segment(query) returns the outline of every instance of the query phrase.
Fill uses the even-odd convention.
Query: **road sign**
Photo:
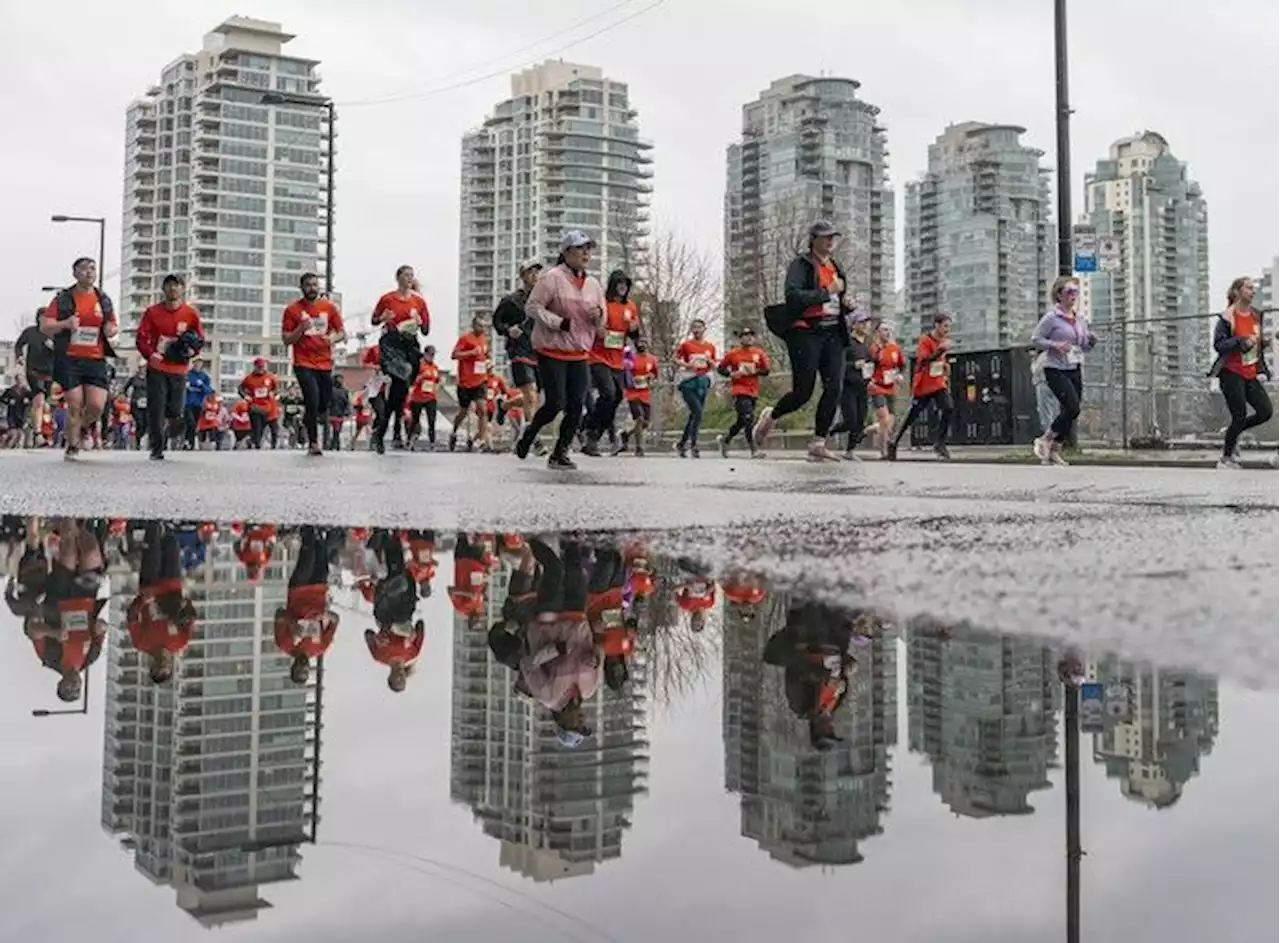
[[[1105,237],[1097,241],[1097,250],[1096,254],[1098,266],[1101,271],[1108,272],[1117,271],[1120,267],[1121,257],[1119,240],[1112,237]]]
[[[1098,271],[1098,244],[1096,230],[1094,226],[1087,224],[1077,224],[1072,231],[1072,239],[1074,250],[1074,259],[1073,268],[1076,273],[1090,273]]]
[[[1105,693],[1106,712],[1108,720],[1111,724],[1121,724],[1131,722],[1131,692],[1129,686],[1125,684],[1111,684],[1106,686]]]
[[[1084,682],[1079,687],[1080,709],[1079,713],[1081,733],[1102,733],[1105,728],[1105,711],[1104,707],[1105,691],[1104,684],[1097,682]]]

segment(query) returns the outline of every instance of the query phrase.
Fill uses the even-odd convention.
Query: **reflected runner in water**
[[[150,658],[149,675],[155,684],[165,683],[172,675],[174,657],[187,650],[196,621],[196,609],[184,592],[181,558],[182,552],[175,529],[167,522],[149,521],[144,526],[140,545],[139,590],[127,609],[128,628],[134,649]]]
[[[328,607],[328,583],[330,562],[327,531],[305,524],[299,530],[299,544],[295,566],[289,580],[285,606],[276,611],[274,629],[277,647],[292,659],[290,678],[296,684],[305,685],[310,676],[312,659],[321,658],[332,644],[339,622],[339,616]]]
[[[586,615],[596,644],[602,657],[603,679],[610,690],[617,692],[623,689],[630,676],[628,660],[634,653],[636,641],[636,620],[630,610],[636,595],[629,589],[627,566],[619,549],[612,547],[601,547],[596,550],[591,572],[586,601]]]
[[[41,605],[24,620],[24,629],[43,665],[59,674],[56,692],[60,701],[71,702],[80,698],[82,687],[82,673],[101,656],[107,626],[101,615],[107,600],[98,598],[105,571],[105,564],[99,534],[81,520],[63,519],[55,524],[56,549]]]
[[[378,631],[365,630],[365,642],[375,661],[388,667],[388,687],[397,694],[405,689],[413,664],[420,655],[425,637],[424,621],[413,619],[419,596],[419,587],[409,568],[421,566],[412,554],[407,567],[404,546],[399,535],[384,529],[375,529],[368,542],[386,575],[373,581],[371,604]],[[428,540],[423,532],[411,532],[425,536],[407,536],[409,546],[429,555],[434,549],[434,534]],[[425,576],[428,591],[422,594],[424,598],[429,595],[429,576]],[[433,561],[429,572],[434,573]]]

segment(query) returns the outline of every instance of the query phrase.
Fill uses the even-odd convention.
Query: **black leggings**
[[[920,414],[929,408],[931,404],[936,404],[938,411],[937,423],[934,429],[934,446],[942,446],[946,444],[953,408],[950,391],[944,388],[933,393],[913,398],[908,413],[893,439],[893,447],[896,448],[903,436],[911,427]]]
[[[304,405],[303,424],[308,446],[320,445],[319,425],[321,417],[327,417],[332,397],[332,375],[331,371],[303,367],[294,365],[294,374],[299,386]]]
[[[378,413],[372,432],[372,438],[377,442],[384,438],[388,428],[394,418],[396,431],[401,428],[401,416],[409,388],[407,383],[396,378],[391,377],[383,409]],[[415,377],[417,370],[417,362],[413,362],[413,368]]]
[[[623,375],[622,371],[614,369],[605,364],[593,363],[590,368],[592,386],[597,393],[594,407],[587,419],[585,430],[590,437],[597,439],[613,426],[617,410],[622,401],[624,388]]]
[[[289,587],[321,585],[327,585],[330,567],[329,556],[324,532],[311,525],[302,525],[299,530],[299,546],[294,568],[290,576]]]
[[[541,429],[552,422],[558,416],[562,416],[554,451],[557,456],[566,454],[578,428],[590,383],[590,372],[585,361],[563,360],[538,353],[538,373],[543,395],[543,402],[530,421],[523,435],[531,443]]]
[[[201,411],[201,407],[197,405],[186,404],[183,411],[183,433],[188,449],[194,449],[198,422]]]
[[[730,443],[737,434],[741,433],[749,445],[754,446],[751,436],[755,421],[756,397],[744,395],[734,395],[734,404],[736,417],[725,437],[725,444]]]
[[[251,428],[251,444],[254,449],[261,449],[263,437],[268,424],[267,412],[263,409],[255,408],[251,406],[249,413]]]
[[[861,376],[850,376],[846,374],[842,388],[840,399],[841,422],[829,429],[830,434],[847,433],[848,437],[847,449],[851,451],[855,449],[862,439],[868,411],[868,396],[866,383]]]
[[[548,545],[538,538],[530,538],[529,547],[541,569],[537,586],[537,597],[536,610],[540,613],[585,612],[588,589],[587,556],[583,546],[579,543],[561,540],[561,555],[557,555]]]
[[[821,377],[823,390],[816,409],[814,431],[816,437],[825,437],[828,433],[839,403],[845,364],[845,344],[837,330],[809,328],[789,331],[786,340],[792,373],[792,389],[781,398],[773,409],[772,416],[774,420],[802,409],[812,397],[817,379]]]
[[[433,446],[436,442],[436,423],[438,411],[438,404],[436,400],[417,402],[410,405],[410,419],[409,438],[418,436],[421,426],[421,417],[425,413],[427,422],[427,439]]]
[[[1219,376],[1219,386],[1231,416],[1231,422],[1225,431],[1223,456],[1230,456],[1236,449],[1240,436],[1244,431],[1265,423],[1272,417],[1273,409],[1270,399],[1260,379],[1246,379],[1231,371],[1223,370]],[[1253,406],[1253,415],[1247,415],[1247,406]]]
[[[1059,412],[1050,427],[1054,443],[1065,443],[1069,441],[1076,421],[1081,411],[1082,385],[1082,375],[1079,367],[1067,370],[1046,367],[1044,372],[1046,384],[1059,402]]]
[[[146,412],[150,450],[162,453],[169,437],[175,435],[181,424],[185,394],[185,377],[156,370],[149,370],[146,379],[148,402]]]

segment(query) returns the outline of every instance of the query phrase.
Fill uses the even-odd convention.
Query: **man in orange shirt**
[[[205,400],[197,424],[198,441],[201,446],[211,443],[215,450],[222,450],[222,437],[221,430],[224,419],[225,408],[223,405],[221,396],[216,393],[210,393]]]
[[[270,419],[271,403],[278,389],[279,384],[276,376],[267,370],[267,361],[260,357],[254,360],[252,371],[242,379],[239,388],[239,394],[249,402],[251,426],[251,444],[254,449],[261,449],[264,431]]]
[[[190,642],[196,619],[196,611],[191,600],[184,595],[181,562],[181,549],[176,534],[168,524],[150,520],[145,526],[141,544],[141,557],[138,592],[128,607],[127,615],[129,632],[134,649],[150,658],[149,674],[153,683],[162,684],[171,677],[174,656],[186,650]]]
[[[460,336],[452,352],[452,358],[458,362],[458,385],[457,394],[459,410],[450,439],[450,451],[456,450],[458,429],[466,420],[469,412],[474,413],[478,426],[478,439],[481,445],[481,451],[491,451],[490,435],[486,407],[487,383],[490,371],[488,334],[485,320],[478,316],[472,319],[471,331]]]
[[[736,418],[727,433],[719,439],[720,450],[723,457],[728,458],[730,445],[733,438],[740,433],[747,442],[752,457],[759,457],[758,449],[751,435],[755,424],[755,408],[760,388],[759,378],[769,374],[770,365],[767,353],[758,346],[754,329],[745,326],[739,332],[739,344],[725,354],[718,367],[718,372],[730,379],[730,392],[734,399]]]
[[[247,448],[252,429],[252,424],[250,412],[250,405],[247,399],[241,398],[235,402],[231,410],[231,427],[234,438],[234,449]]]
[[[633,422],[632,428],[623,432],[620,437],[620,450],[626,450],[630,439],[634,437],[635,456],[644,458],[643,435],[651,420],[651,387],[658,377],[658,361],[647,349],[647,343],[640,337],[634,343],[634,352],[625,374],[625,396]]]
[[[282,322],[283,342],[293,350],[293,369],[303,401],[303,425],[310,456],[322,455],[322,445],[319,431],[320,417],[327,417],[332,396],[333,345],[345,340],[345,329],[340,312],[331,301],[319,297],[319,279],[314,273],[306,273],[300,278],[301,297],[286,307]]]
[[[162,282],[164,301],[147,308],[139,322],[136,335],[136,349],[146,360],[146,400],[150,457],[154,460],[163,460],[167,439],[178,437],[186,394],[186,378],[191,362],[203,347],[204,335],[199,313],[185,301],[186,282],[179,276],[169,273]]]
[[[278,649],[291,658],[290,679],[298,685],[306,684],[310,676],[311,661],[323,656],[333,642],[339,622],[339,616],[328,607],[327,595],[329,571],[329,559],[326,535],[321,529],[308,525],[300,527],[298,556],[289,581],[285,606],[275,610],[274,635]]]
[[[54,340],[54,380],[64,388],[67,407],[65,458],[74,459],[79,455],[82,434],[97,427],[102,416],[110,383],[105,358],[114,355],[109,342],[119,331],[111,299],[96,286],[97,269],[94,259],[78,258],[73,265],[74,284],[60,291],[49,304],[41,324],[41,332]]]
[[[616,413],[624,394],[624,364],[625,348],[628,340],[634,341],[639,338],[640,322],[637,307],[629,297],[632,285],[630,277],[623,270],[615,270],[609,276],[606,288],[605,318],[589,356],[592,384],[596,394],[596,400],[584,426],[586,441],[582,451],[584,455],[600,457],[599,440],[614,424]]]
[[[951,458],[946,444],[953,408],[949,386],[950,380],[950,364],[947,359],[950,348],[951,317],[940,312],[934,318],[933,331],[921,335],[917,343],[915,369],[912,379],[912,402],[908,413],[887,450],[886,457],[891,461],[896,459],[898,443],[919,414],[933,405],[938,411],[934,450],[943,460]]]
[[[381,296],[372,314],[372,324],[384,328],[378,343],[382,371],[389,379],[385,407],[377,412],[372,437],[373,448],[381,455],[385,450],[384,440],[387,430],[393,421],[400,430],[401,415],[409,388],[416,376],[420,360],[419,337],[429,334],[430,318],[427,303],[420,293],[413,268],[403,264],[396,271],[397,288]],[[403,445],[398,434],[392,444],[398,448]]]
[[[436,442],[436,423],[438,412],[437,388],[439,381],[439,368],[435,361],[435,346],[427,345],[423,351],[423,358],[418,370],[418,374],[409,392],[408,399],[410,410],[410,417],[408,437],[411,449],[420,435],[422,414],[426,415],[428,444],[434,449]]]

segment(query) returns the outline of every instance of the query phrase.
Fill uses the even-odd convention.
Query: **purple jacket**
[[[594,345],[597,331],[605,317],[605,296],[598,280],[588,274],[580,288],[576,285],[571,271],[563,262],[543,272],[526,300],[526,313],[533,321],[532,339],[535,350],[557,354],[582,354],[583,360]]]
[[[1041,318],[1033,332],[1031,340],[1036,349],[1045,352],[1044,366],[1049,369],[1068,370],[1079,367],[1083,358],[1083,352],[1091,350],[1096,342],[1096,337],[1089,331],[1087,323],[1077,314],[1074,321],[1067,318],[1059,306],[1055,305]],[[1065,342],[1073,348],[1069,353],[1060,352],[1054,345]]]

